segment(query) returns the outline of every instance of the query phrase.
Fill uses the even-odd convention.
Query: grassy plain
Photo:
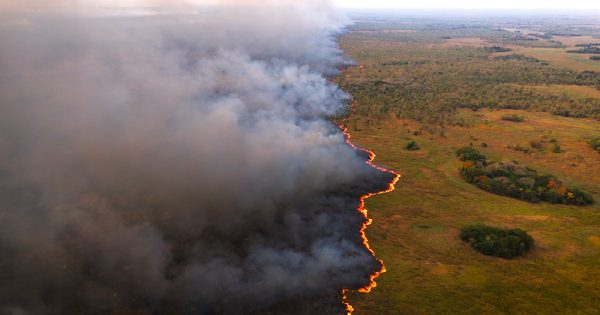
[[[580,207],[546,204],[533,204],[485,192],[463,181],[458,174],[459,163],[454,154],[456,148],[472,143],[488,156],[498,159],[514,159],[543,171],[551,172],[570,183],[584,188],[600,201],[600,155],[587,146],[583,140],[600,132],[600,124],[593,120],[558,117],[543,113],[522,113],[528,118],[526,123],[514,123],[501,120],[503,114],[515,111],[501,111],[461,112],[476,123],[472,128],[450,127],[445,138],[427,135],[414,136],[412,131],[420,128],[416,122],[392,118],[367,126],[367,118],[360,118],[359,130],[352,133],[355,142],[376,152],[378,156],[376,162],[396,170],[403,175],[394,192],[368,199],[367,206],[375,223],[366,231],[371,244],[380,259],[384,259],[388,272],[378,279],[379,286],[370,294],[351,294],[350,300],[357,310],[356,314],[535,314],[569,313],[598,314],[600,308],[600,206]],[[480,223],[509,228],[521,228],[528,231],[536,240],[536,248],[525,257],[510,261],[483,256],[458,239],[459,230],[463,225]],[[548,150],[533,154],[518,152],[506,147],[533,139],[541,139],[546,136],[556,138],[564,149],[564,153],[553,153]],[[423,150],[415,152],[404,150],[404,144],[414,139]],[[478,147],[487,142],[488,148]]]
[[[355,143],[377,153],[376,163],[395,170],[403,175],[394,192],[367,199],[367,207],[374,222],[367,230],[367,236],[378,257],[384,261],[388,271],[377,280],[378,286],[369,294],[350,293],[349,300],[358,315],[367,314],[600,314],[600,294],[600,155],[587,144],[587,140],[600,135],[600,123],[597,119],[564,117],[538,111],[534,105],[529,110],[452,108],[451,120],[461,124],[427,120],[428,116],[445,110],[438,97],[414,98],[411,93],[400,93],[398,98],[374,98],[358,97],[355,106],[356,116],[347,123]],[[370,87],[373,81],[397,82],[408,81],[417,93],[445,93],[434,85],[424,88],[418,86],[425,83],[436,84],[436,79],[418,80],[417,76],[433,78],[437,75],[449,80],[453,77],[469,90],[469,80],[463,80],[469,69],[459,71],[465,64],[486,65],[492,72],[515,66],[511,63],[489,64],[480,49],[482,43],[469,34],[464,37],[441,42],[428,35],[422,40],[390,39],[389,33],[382,38],[364,34],[357,37],[351,33],[341,40],[343,49],[364,67],[345,70],[341,86]],[[597,201],[593,206],[581,207],[543,203],[534,204],[485,192],[461,179],[458,171],[460,164],[454,153],[457,148],[471,144],[493,160],[516,160],[541,172],[554,174],[571,186],[578,186],[591,193]],[[536,241],[533,251],[524,257],[512,260],[484,256],[459,240],[459,229],[465,225],[477,223],[527,230]],[[560,102],[570,99],[569,106],[577,106],[579,98],[600,99],[596,87],[568,84],[556,84],[533,80],[532,84],[516,83],[537,93],[519,92],[528,97]],[[542,142],[541,148],[526,153],[512,149],[517,145],[527,146],[532,141]],[[526,120],[520,123],[501,120],[507,114],[525,115]],[[414,140],[422,148],[418,151],[404,150],[405,144]],[[402,85],[394,85],[375,93],[393,93]],[[437,58],[447,67],[443,75],[435,65]],[[426,111],[409,105],[412,101],[429,107]],[[466,101],[477,98],[476,93],[462,95]],[[398,115],[398,107],[401,112],[416,111],[419,115]],[[561,152],[556,153],[551,149],[554,143],[560,144]],[[556,66],[568,68],[573,66],[556,61]],[[401,32],[416,39],[420,34]],[[458,92],[448,88],[448,95]],[[558,93],[566,98],[555,98]]]
[[[582,54],[568,53],[566,51],[574,48],[538,48],[509,46],[515,49],[516,52],[526,55],[548,62],[553,65],[567,68],[579,71],[600,71],[600,61],[590,60],[591,54]]]

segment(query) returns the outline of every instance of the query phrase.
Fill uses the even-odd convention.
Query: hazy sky
[[[343,7],[364,8],[410,8],[433,9],[534,9],[589,9],[600,10],[600,1],[586,0],[571,0],[567,1],[563,0],[493,0],[489,1],[485,0],[457,0],[453,1],[441,0],[400,1],[390,0],[335,0],[336,4]]]

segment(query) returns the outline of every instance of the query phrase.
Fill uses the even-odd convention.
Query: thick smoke
[[[278,303],[340,293],[341,288],[357,288],[367,284],[378,263],[361,244],[359,230],[365,219],[356,211],[359,196],[380,186],[383,175],[364,164],[365,160],[346,144],[343,136],[328,118],[346,111],[347,96],[323,76],[334,72],[341,59],[333,37],[342,22],[327,6],[306,0],[303,4],[200,7],[191,15],[158,14],[129,17],[85,17],[53,12],[6,10],[0,22],[0,314],[72,314],[128,312],[199,314],[258,312]]]

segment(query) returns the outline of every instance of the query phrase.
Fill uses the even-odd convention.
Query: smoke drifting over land
[[[379,187],[383,175],[366,165],[327,117],[345,112],[347,96],[322,76],[333,72],[342,59],[332,36],[343,23],[322,1],[305,1],[300,4],[204,7],[192,15],[159,14],[153,16],[86,18],[64,12],[48,14],[4,4],[0,22],[0,313],[16,314],[101,313],[117,311],[199,314],[252,312],[295,299],[339,293],[342,288],[357,288],[367,284],[378,263],[362,245],[359,232],[364,219],[356,210],[359,196]]]

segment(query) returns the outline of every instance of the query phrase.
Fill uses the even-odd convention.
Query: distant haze
[[[579,10],[592,9],[595,11],[600,11],[600,1],[579,0],[571,1],[544,1],[540,0],[522,1],[517,0],[489,1],[462,0],[458,1],[430,0],[413,2],[409,1],[377,0],[372,1],[352,0],[335,0],[337,6],[352,8],[393,8],[416,9],[518,9],[529,10],[533,9],[552,10],[560,9]]]

